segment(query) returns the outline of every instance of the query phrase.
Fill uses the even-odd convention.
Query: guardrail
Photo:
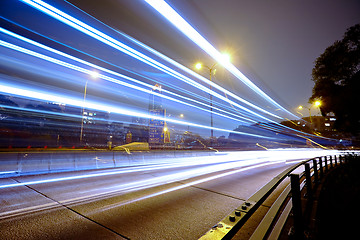
[[[262,204],[288,176],[290,180],[284,189],[273,203],[249,239],[253,240],[268,239],[278,239],[291,211],[293,218],[293,239],[304,239],[304,230],[301,192],[302,190],[306,192],[307,201],[313,201],[313,192],[316,188],[326,173],[332,168],[340,164],[344,164],[359,155],[348,154],[344,155],[325,156],[303,161],[287,169],[278,175],[227,216],[200,238],[202,240],[209,239],[213,240],[224,239],[229,239],[233,238],[247,221]],[[305,168],[299,173],[295,173],[301,167]]]
[[[66,150],[62,151],[40,151],[18,152],[0,152],[0,178],[3,178],[15,176],[37,174],[58,172],[113,168],[114,167],[127,167],[163,163],[169,158],[178,158],[198,156],[210,156],[216,154],[214,151],[147,151],[137,152],[135,151],[130,154],[124,151],[109,151],[97,150],[79,151],[75,150],[69,151]]]

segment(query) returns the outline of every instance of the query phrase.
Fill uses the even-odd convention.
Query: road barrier
[[[291,212],[293,220],[292,235],[292,239],[305,239],[303,212],[302,206],[304,206],[303,199],[301,194],[305,193],[307,203],[312,203],[314,198],[314,193],[320,182],[329,171],[336,166],[343,164],[355,159],[359,159],[358,155],[349,153],[345,155],[331,156],[325,156],[303,161],[287,169],[274,178],[246,201],[213,227],[204,235],[199,239],[203,240],[208,239],[214,240],[223,239],[232,239],[241,229],[247,221],[271,194],[278,188],[281,183],[285,183],[288,178],[291,178],[271,206],[249,239],[251,240],[270,239],[278,239],[285,224]]]
[[[89,151],[91,150],[83,151],[72,150],[74,151],[62,150],[64,151],[40,151],[18,152],[0,152],[0,178],[24,175],[38,174],[58,172],[73,171],[110,168],[117,167],[126,167],[166,163],[168,159],[199,156],[210,156],[216,154],[214,151],[150,151],[132,152],[129,154],[124,151],[107,151],[101,150]]]

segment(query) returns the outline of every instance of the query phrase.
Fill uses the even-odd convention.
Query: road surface
[[[336,151],[313,150],[294,150],[285,149],[272,151],[252,151],[219,153],[215,156],[205,156],[193,158],[162,159],[160,164],[125,167],[102,170],[93,170],[18,177],[0,179],[0,230],[2,239],[198,239],[235,208],[239,206],[264,185],[282,171],[301,160],[324,155],[336,154]]]

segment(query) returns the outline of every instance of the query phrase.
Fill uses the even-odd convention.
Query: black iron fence
[[[340,165],[359,158],[359,155],[352,153],[347,153],[343,155],[326,156],[305,160],[287,169],[275,177],[267,184],[254,194],[246,201],[217,224],[213,227],[204,235],[199,239],[231,239],[238,233],[247,221],[259,208],[263,203],[286,179],[290,179],[284,188],[273,203],[249,239],[253,240],[266,239],[278,239],[284,226],[291,212],[292,214],[292,239],[305,239],[304,228],[303,209],[304,203],[301,194],[305,194],[306,201],[311,202],[313,201],[314,192],[321,181],[330,170],[336,166]]]

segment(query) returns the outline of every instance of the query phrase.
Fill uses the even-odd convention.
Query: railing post
[[[318,184],[319,179],[318,178],[318,172],[317,163],[316,159],[313,159],[313,167],[314,183],[317,184]]]
[[[330,167],[333,168],[332,156],[328,157],[330,158]]]
[[[305,172],[306,182],[307,192],[307,196],[309,200],[312,200],[313,195],[312,192],[311,175],[310,172],[310,165],[309,163],[305,163]]]
[[[297,174],[290,174],[291,182],[291,188],[293,209],[294,224],[294,228],[295,240],[299,240],[304,238],[304,230],[302,218],[301,196],[300,187],[300,182],[299,175]]]
[[[323,168],[322,161],[322,157],[319,157],[319,165],[320,175],[320,179],[324,178],[323,177]]]
[[[324,160],[325,172],[326,174],[328,171],[328,167],[327,160],[327,156],[324,156]]]
[[[337,156],[336,155],[334,156],[335,166],[337,165]]]

